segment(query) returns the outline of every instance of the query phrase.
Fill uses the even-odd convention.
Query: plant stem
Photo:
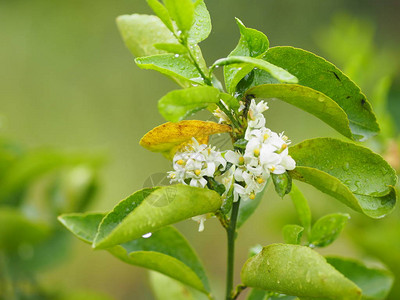
[[[226,300],[232,300],[233,290],[234,268],[234,259],[235,247],[236,229],[237,219],[239,210],[240,202],[240,198],[238,201],[233,203],[231,216],[229,225],[227,229],[227,265],[226,288]]]

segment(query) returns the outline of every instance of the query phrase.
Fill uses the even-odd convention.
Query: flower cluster
[[[205,187],[207,180],[203,177],[214,177],[215,172],[218,168],[225,169],[226,165],[226,161],[222,156],[221,152],[217,151],[206,144],[199,144],[195,138],[192,138],[192,142],[181,151],[177,152],[174,157],[173,162],[174,171],[168,172],[168,176],[171,180],[171,183],[176,182],[197,187]]]
[[[199,144],[195,138],[182,150],[176,153],[173,160],[174,171],[167,172],[171,183],[175,182],[204,188],[211,178],[226,188],[222,196],[225,200],[233,191],[234,201],[240,198],[244,200],[255,199],[256,195],[263,190],[268,179],[273,174],[282,174],[295,168],[295,162],[288,153],[288,146],[291,142],[283,133],[278,134],[265,127],[266,122],[263,112],[269,108],[262,100],[258,104],[252,99],[247,114],[248,125],[244,137],[247,143],[244,152],[227,150],[224,155],[219,151],[205,144]],[[207,214],[192,218],[199,223],[199,231],[204,230],[204,221],[211,215]],[[228,122],[228,118],[222,111],[218,110],[214,114],[219,117],[221,122]],[[227,170],[227,162],[232,166]]]
[[[295,162],[288,153],[288,146],[291,142],[283,133],[278,134],[265,127],[265,118],[263,114],[268,108],[267,104],[262,101],[256,104],[254,98],[250,104],[248,112],[248,126],[245,135],[245,139],[247,143],[244,153],[229,151],[225,154],[225,159],[235,166],[234,178],[236,182],[234,185],[234,199],[237,200],[239,196],[244,200],[255,198],[256,194],[263,190],[265,184],[271,173],[276,174],[282,174],[288,170],[293,170],[295,167]]]

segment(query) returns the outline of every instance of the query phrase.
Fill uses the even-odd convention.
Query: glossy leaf
[[[264,195],[266,189],[267,189],[269,182],[269,178],[263,190],[257,194],[254,200],[241,201],[237,220],[237,228],[240,228],[248,219],[255,211],[259,205]]]
[[[17,251],[18,247],[23,244],[28,245],[34,245],[46,239],[51,233],[51,228],[45,223],[29,219],[16,209],[4,207],[0,209],[0,250],[8,252],[13,252]]]
[[[164,3],[169,13],[169,14],[176,23],[179,29],[184,32],[188,31],[192,26],[194,19],[194,5],[192,0],[163,0]]]
[[[304,228],[301,226],[293,224],[288,224],[283,227],[283,235],[285,243],[290,244],[296,244],[294,245],[300,244],[303,231],[304,231]]]
[[[327,96],[322,93],[308,87],[294,84],[263,84],[249,89],[246,93],[247,97],[269,99],[276,98],[293,105],[312,114],[326,123],[348,138],[352,139],[353,135],[349,126],[349,121],[347,115],[341,107],[337,103]]]
[[[293,178],[310,184],[324,192],[336,198],[348,206],[373,218],[378,218],[384,216],[392,210],[396,202],[396,193],[393,187],[397,183],[397,178],[395,172],[383,158],[365,147],[331,138],[317,138],[315,139],[307,140],[290,148],[289,152],[296,162],[297,168],[290,172]]]
[[[162,4],[157,0],[147,0],[147,2],[150,7],[154,12],[160,19],[168,29],[172,32],[174,32],[174,28],[172,23],[171,18],[168,11],[163,4]]]
[[[144,135],[140,141],[140,145],[149,150],[155,152],[162,152],[167,158],[172,158],[174,154],[182,145],[191,141],[192,137],[196,138],[201,143],[208,143],[208,136],[219,133],[229,132],[232,130],[230,126],[219,124],[214,122],[193,120],[185,120],[175,123],[168,122],[156,127]]]
[[[292,179],[290,175],[286,172],[282,174],[271,174],[271,177],[274,184],[275,190],[280,197],[283,198],[286,194],[290,193],[292,186]]]
[[[319,247],[323,247],[327,246],[337,239],[350,217],[348,214],[335,213],[335,214],[326,215],[317,220],[313,226],[311,232],[309,239],[310,246]]]
[[[241,275],[242,281],[246,286],[295,296],[306,297],[334,299],[360,299],[361,295],[361,291],[353,282],[346,278],[326,261],[320,254],[307,247],[296,245],[278,244],[274,244],[266,247],[257,255],[247,260],[242,270]]]
[[[206,39],[209,35],[211,33],[212,27],[210,15],[205,4],[203,0],[197,0],[194,4],[194,22],[191,28],[188,33],[188,42],[191,44],[196,44]]]
[[[311,212],[306,199],[302,193],[299,189],[295,184],[292,184],[292,189],[289,195],[290,195],[300,221],[302,225],[305,229],[308,234],[311,228]]]
[[[173,278],[203,292],[208,292],[209,288],[207,279],[202,265],[195,253],[183,236],[174,227],[168,226],[152,233],[151,237],[145,238],[141,237],[123,244],[106,249],[111,253],[126,263],[157,271]],[[106,214],[96,213],[90,214],[68,214],[60,216],[59,219],[62,224],[79,238],[88,243],[93,243],[99,226]]]
[[[160,112],[167,121],[177,122],[187,117],[200,110],[207,108],[210,104],[214,104],[219,102],[220,98],[220,91],[214,87],[206,86],[199,87],[195,87],[181,90],[176,90],[169,93],[159,100],[158,107]]]
[[[269,44],[268,38],[261,32],[257,30],[245,27],[245,26],[240,20],[236,18],[237,23],[239,28],[241,37],[238,44],[234,50],[230,53],[228,57],[237,56],[260,57],[268,50]],[[233,66],[227,65],[224,69],[224,74],[226,86],[229,93],[233,93],[238,82],[248,73],[255,67],[251,66],[245,66],[240,70]]]
[[[363,264],[362,262],[352,259],[330,256],[326,257],[328,263],[335,267],[340,272],[360,287],[362,291],[362,299],[371,300],[385,299],[389,293],[394,282],[393,274],[384,268],[373,267],[369,267]]]
[[[122,15],[117,18],[117,23],[119,30],[126,45],[131,52],[136,57],[148,56],[165,53],[163,51],[159,50],[154,47],[154,44],[159,43],[178,43],[177,39],[173,35],[158,17],[150,15],[132,14],[134,15]]]
[[[186,54],[187,52],[187,48],[180,44],[166,43],[156,43],[158,44],[154,44],[154,46],[156,49],[165,51],[169,53],[178,54]]]
[[[216,191],[179,184],[175,185],[149,189],[144,189],[137,192],[122,201],[105,217],[101,223],[93,245],[96,248],[105,248],[139,238],[146,233],[153,232],[167,225],[176,223],[189,218],[207,213],[214,212],[220,208],[222,204],[222,200]]]
[[[219,59],[215,62],[211,68],[212,71],[216,67],[222,66],[226,66],[230,65],[240,71],[243,68],[251,68],[247,73],[254,68],[258,68],[268,72],[271,76],[275,78],[281,82],[292,83],[297,83],[297,78],[285,70],[266,61],[261,59],[243,56],[229,56],[231,57]],[[233,86],[233,76],[235,76],[233,72],[225,73],[225,81],[229,83]],[[239,82],[240,78],[236,81]],[[245,74],[242,75],[245,76]]]
[[[354,139],[359,140],[363,140],[378,133],[380,131],[370,104],[367,100],[365,95],[360,91],[359,87],[331,63],[316,55],[301,49],[290,47],[273,47],[267,52],[264,58],[267,61],[286,70],[298,78],[299,85],[306,86],[322,93],[337,103],[346,113],[350,122],[350,126]]]
[[[180,82],[184,82],[187,84],[199,84],[198,78],[201,78],[201,75],[189,58],[183,55],[173,54],[160,54],[156,55],[136,58],[135,61],[138,66],[142,69],[154,70],[159,72],[170,77],[175,78]]]

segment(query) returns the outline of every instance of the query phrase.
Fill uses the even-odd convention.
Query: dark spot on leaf
[[[335,76],[337,79],[337,80],[341,81],[341,80],[336,72],[332,71],[331,71]]]
[[[361,103],[363,106],[366,102],[366,101],[363,97],[363,99],[361,99]]]
[[[346,99],[348,99],[352,96],[347,96]]]

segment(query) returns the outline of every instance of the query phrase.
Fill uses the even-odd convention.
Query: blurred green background
[[[116,28],[115,19],[118,15],[134,13],[151,13],[144,0],[85,1],[15,0],[0,0],[0,135],[16,141],[32,149],[46,147],[70,150],[88,151],[107,156],[107,162],[100,172],[100,190],[88,210],[99,211],[110,209],[121,199],[141,188],[149,175],[168,171],[172,166],[160,155],[148,152],[137,144],[142,135],[163,121],[157,110],[157,100],[168,91],[179,87],[157,73],[136,68],[130,53],[125,47]],[[399,70],[400,34],[399,1],[345,0],[305,1],[291,0],[206,0],[213,22],[213,30],[209,38],[200,45],[208,64],[229,54],[240,37],[233,17],[238,17],[248,26],[262,31],[269,37],[271,45],[290,45],[306,49],[325,57],[353,75],[355,81],[361,85],[373,104],[375,96],[383,101],[381,117],[384,121],[387,105],[394,121],[400,121],[400,81]],[[153,299],[145,270],[123,264],[104,251],[92,251],[90,247],[75,239],[71,239],[73,244],[64,263],[41,272],[38,279],[46,289],[86,289],[102,291],[116,299]],[[334,245],[322,252],[373,259],[377,257],[400,274],[400,216],[398,208],[388,220],[371,221],[352,212],[351,225]],[[241,230],[238,241],[237,260],[238,267],[245,261],[249,246],[282,241],[281,229],[284,224],[297,219],[289,199],[279,200],[270,189],[255,215]],[[225,234],[215,219],[206,223],[206,231],[198,234],[196,222],[188,221],[177,225],[200,253],[217,294],[221,294],[225,275]],[[304,139],[319,136],[337,136],[333,130],[315,118],[284,103],[272,101],[266,115],[269,128],[278,131],[284,131],[296,143]],[[324,213],[337,211],[350,212],[345,206],[307,186],[299,185],[310,200],[315,219]],[[383,232],[378,230],[383,223],[392,228],[390,242],[397,237],[397,244],[384,244],[378,239],[370,246],[357,247],[350,237],[367,235],[371,227],[378,236]],[[369,144],[377,151],[385,152],[388,139],[398,134],[396,127],[389,124],[385,127],[384,138]],[[380,94],[376,86],[384,76],[391,85]],[[400,291],[396,292],[390,299],[400,299]]]

